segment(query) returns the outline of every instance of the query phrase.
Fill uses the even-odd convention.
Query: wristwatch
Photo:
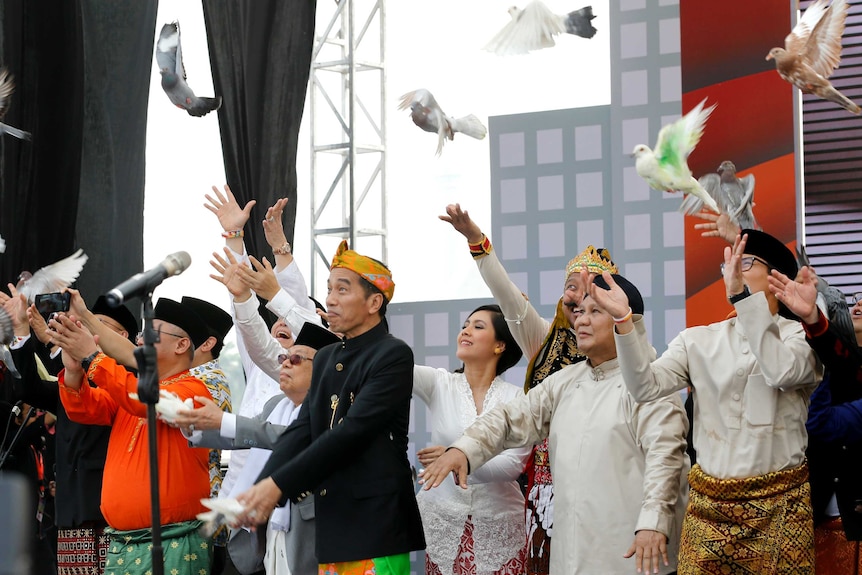
[[[96,351],[81,360],[81,365],[85,373],[87,373],[91,364],[99,354],[99,351]]]
[[[748,286],[744,284],[743,291],[737,294],[728,297],[728,301],[733,305],[751,295],[751,293]]]

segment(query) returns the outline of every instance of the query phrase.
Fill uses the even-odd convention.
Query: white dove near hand
[[[594,16],[590,5],[566,14],[559,15],[550,10],[541,0],[534,0],[521,9],[513,5],[508,10],[512,19],[485,45],[483,49],[501,56],[525,54],[532,51],[555,46],[554,36],[567,33],[591,39],[597,31],[590,23]]]
[[[459,118],[445,115],[432,94],[427,89],[419,89],[407,93],[400,97],[399,110],[411,109],[411,117],[415,125],[428,132],[436,132],[438,136],[438,145],[436,155],[440,156],[446,139],[453,140],[456,131],[477,139],[483,139],[487,133],[487,129],[475,115],[470,115]]]
[[[654,151],[644,144],[636,145],[631,155],[636,158],[636,172],[656,191],[679,192],[696,195],[710,209],[716,213],[720,211],[715,201],[692,175],[686,160],[701,138],[706,121],[716,105],[704,109],[705,99],[688,113],[674,123],[666,125],[660,130]]]
[[[182,412],[184,413],[194,409],[194,402],[192,398],[187,398],[183,401],[176,395],[162,388],[159,392],[160,399],[155,405],[156,411],[162,420],[170,424],[174,423],[178,414]],[[129,393],[129,397],[136,400],[140,400],[137,393]]]
[[[35,274],[25,271],[20,274],[16,286],[18,293],[26,296],[28,304],[32,304],[36,295],[41,294],[58,292],[67,287],[77,279],[88,258],[80,248],[69,257],[39,269]]]
[[[245,507],[234,498],[213,498],[209,499],[200,499],[201,503],[211,511],[199,513],[196,518],[206,523],[202,528],[208,536],[215,532],[222,524],[233,525],[237,523],[239,518],[245,511]]]

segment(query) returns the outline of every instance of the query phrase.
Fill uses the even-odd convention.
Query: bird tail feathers
[[[450,124],[453,132],[459,132],[476,139],[484,139],[487,134],[487,129],[475,115],[471,114],[460,118],[450,118]]]
[[[839,91],[830,85],[823,92],[822,97],[828,100],[838,104],[846,110],[856,115],[862,114],[862,109]]]
[[[679,208],[679,212],[680,212],[686,215],[693,215],[699,212],[703,209],[704,203],[702,199],[690,193],[684,195],[684,199]]]
[[[591,6],[587,6],[569,13],[566,18],[565,23],[567,33],[579,36],[588,39],[593,37],[597,31],[591,24],[591,20],[595,18],[593,14]]]

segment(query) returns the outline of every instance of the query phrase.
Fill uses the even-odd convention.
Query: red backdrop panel
[[[793,117],[793,88],[779,78],[771,63],[764,59],[770,47],[783,45],[783,39],[791,28],[791,8],[789,0],[764,0],[750,4],[736,13],[729,29],[725,4],[695,0],[681,0],[680,7],[683,112],[687,112],[703,99],[717,106],[707,123],[703,137],[688,161],[696,178],[715,170],[723,160],[733,160],[740,175],[755,174],[754,213],[762,229],[792,246],[795,241],[796,223],[796,186]],[[700,220],[686,218],[685,237],[687,325],[699,325],[723,319],[731,308],[724,304],[724,287],[719,274],[719,265],[723,259],[724,240],[702,238],[692,226]]]

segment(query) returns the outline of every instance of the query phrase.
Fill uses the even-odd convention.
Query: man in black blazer
[[[426,547],[407,455],[408,433],[413,364],[412,350],[402,341],[390,336],[384,313],[394,291],[391,273],[382,263],[347,249],[347,241],[342,242],[333,260],[328,282],[327,315],[331,330],[342,335],[342,341],[323,348],[315,356],[311,387],[298,419],[281,435],[255,486],[237,498],[246,507],[245,525],[265,522],[276,505],[315,494],[317,559],[330,574],[361,565],[383,573],[410,573],[409,552]]]

